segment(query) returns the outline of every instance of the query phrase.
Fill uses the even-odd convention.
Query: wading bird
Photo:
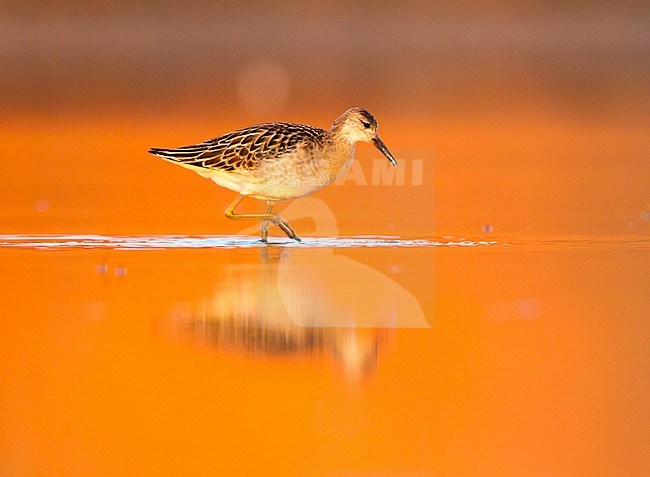
[[[234,220],[246,219],[261,220],[261,240],[267,242],[269,221],[280,228],[289,238],[300,241],[292,227],[278,214],[272,212],[275,202],[306,196],[326,186],[347,171],[354,160],[356,142],[366,142],[374,144],[394,167],[398,163],[378,135],[376,118],[366,110],[356,107],[348,110],[335,120],[330,130],[324,130],[313,126],[279,122],[261,124],[234,131],[198,144],[185,146],[173,149],[151,148],[150,153],[192,170],[224,187],[240,193],[238,197],[224,212],[227,217]],[[236,213],[235,209],[247,195],[267,202],[266,212],[261,214]]]

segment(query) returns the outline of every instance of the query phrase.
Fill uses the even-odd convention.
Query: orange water
[[[411,132],[405,123],[383,133],[384,139],[404,162],[423,161],[421,186],[406,177],[404,185],[371,184],[376,150],[360,147],[359,155],[366,186],[356,177],[280,209],[303,237],[366,235],[418,237],[445,243],[469,240],[472,246],[403,248],[315,248],[311,245],[263,248],[138,250],[0,248],[3,313],[0,353],[2,370],[0,470],[11,475],[644,475],[650,467],[649,358],[648,164],[645,131],[632,125],[526,129],[497,134],[488,127],[473,134],[466,128]],[[148,145],[178,145],[210,134],[208,126],[192,123],[183,127],[199,131],[180,135],[175,124],[144,117],[125,124],[109,120],[22,120],[4,130],[3,186],[12,199],[2,204],[4,234],[257,234],[256,228],[227,221],[221,214],[234,195],[182,169],[146,156]],[[614,150],[628,158],[614,167],[607,160]],[[273,229],[275,243],[286,241]]]
[[[594,2],[572,5],[461,2],[437,7],[417,2],[378,6],[342,1],[315,6],[294,2],[174,5],[172,1],[92,5],[71,1],[35,6],[28,2],[4,6],[0,22],[0,105],[0,475],[114,475],[537,476],[650,476],[650,151],[647,78],[648,8],[638,2]],[[340,183],[278,208],[306,241],[289,245],[275,227],[268,250],[253,241],[259,226],[228,221],[222,213],[237,194],[145,153],[151,146],[174,147],[203,141],[239,127],[276,119],[325,127],[350,106],[364,106],[377,116],[382,138],[402,166],[392,177],[384,157],[370,145],[359,145],[355,167]],[[244,210],[263,210],[263,204],[245,200]]]
[[[2,396],[1,468],[7,475],[214,475],[641,475],[648,466],[648,348],[650,301],[647,293],[650,270],[647,247],[576,247],[565,245],[538,250],[529,246],[441,247],[425,249],[349,249],[337,251],[309,249],[193,250],[101,251],[89,250],[6,250],[2,251],[3,327],[0,351],[3,373]],[[349,302],[375,311],[394,306],[394,296],[405,291],[416,299],[430,328],[394,327],[378,321],[379,328],[329,327],[345,290],[354,292]],[[346,269],[341,288],[310,289],[308,284],[295,286],[290,295],[301,304],[287,319],[275,311],[288,303],[275,299],[291,279],[277,271],[288,264],[317,263],[325,253]],[[376,295],[372,283],[362,283],[369,266],[392,283],[394,295]],[[310,317],[322,319],[315,329],[300,321]]]

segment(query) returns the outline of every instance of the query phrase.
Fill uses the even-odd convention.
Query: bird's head
[[[335,120],[331,130],[353,143],[362,142],[373,143],[386,157],[393,166],[398,165],[396,160],[378,135],[378,127],[377,122],[373,115],[363,108],[356,107],[348,110]]]

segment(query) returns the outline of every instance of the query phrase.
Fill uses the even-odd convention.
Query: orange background
[[[364,106],[378,118],[381,136],[399,161],[423,160],[423,185],[334,185],[315,194],[331,208],[341,235],[464,236],[513,243],[494,247],[335,251],[384,274],[416,297],[432,329],[353,330],[359,343],[378,342],[377,361],[365,375],[350,380],[329,347],[279,357],[251,354],[234,345],[211,347],[163,327],[181,310],[198,310],[232,268],[257,271],[267,265],[258,249],[181,251],[1,250],[0,281],[4,316],[0,336],[0,475],[646,475],[650,473],[648,238],[650,227],[650,180],[649,7],[643,2],[562,6],[538,2],[489,5],[470,1],[432,8],[428,2],[403,2],[397,7],[354,2],[302,3],[138,2],[137,6],[79,2],[4,5],[0,21],[0,234],[233,234],[242,228],[222,215],[235,194],[145,152],[151,146],[173,147],[201,141],[239,127],[276,119],[327,127],[347,107]],[[383,301],[352,274],[344,276],[363,304]],[[357,155],[367,178],[380,152],[361,144]],[[300,235],[316,234],[309,220],[293,223]],[[316,251],[291,250],[303,259]],[[333,331],[328,340],[349,339]]]
[[[425,3],[406,3],[397,9],[345,2],[316,5],[294,2],[275,4],[193,2],[192,6],[141,2],[136,6],[68,4],[5,7],[0,26],[5,51],[2,58],[1,180],[0,226],[4,232],[199,233],[234,233],[239,229],[221,214],[236,194],[145,153],[150,146],[172,147],[198,142],[246,125],[274,120],[308,123],[326,128],[346,108],[361,105],[377,115],[383,140],[409,168],[414,160],[423,160],[423,186],[358,186],[352,181],[316,193],[333,209],[343,233],[410,235],[475,234],[490,224],[495,233],[628,233],[639,227],[648,233],[650,146],[647,133],[650,104],[647,79],[648,9],[640,3],[610,5],[605,2],[585,6],[507,5],[486,7],[472,2],[434,8]],[[373,160],[383,158],[371,145],[361,145],[357,156],[369,179]]]
[[[204,341],[203,335],[172,326],[174,319],[202,311],[202,301],[220,292],[221,279],[231,268],[243,265],[254,273],[259,251],[115,251],[107,257],[98,252],[23,251],[4,254],[0,280],[13,286],[3,300],[5,319],[0,344],[0,360],[3,364],[0,467],[6,475],[260,475],[571,475],[618,474],[641,476],[648,470],[648,347],[647,250],[587,250],[562,247],[543,251],[515,247],[511,249],[438,248],[433,250],[348,251],[346,255],[381,270],[416,296],[432,328],[384,330],[362,329],[332,330],[334,340],[344,340],[352,334],[359,340],[378,339],[377,362],[362,375],[348,377],[328,346],[282,354],[254,352],[234,343]],[[365,300],[385,302],[348,273],[349,285]],[[99,262],[108,265],[107,275],[94,272]],[[399,259],[401,273],[391,273],[390,265]],[[128,270],[125,278],[114,275],[118,266]],[[313,252],[294,250],[294,257]]]

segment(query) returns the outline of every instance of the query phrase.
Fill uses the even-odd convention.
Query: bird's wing
[[[241,129],[195,145],[183,146],[175,149],[151,148],[149,153],[183,165],[207,169],[229,171],[241,169],[251,170],[257,168],[262,160],[270,160],[291,152],[305,142],[323,143],[326,131],[314,127],[289,123],[268,123]]]

